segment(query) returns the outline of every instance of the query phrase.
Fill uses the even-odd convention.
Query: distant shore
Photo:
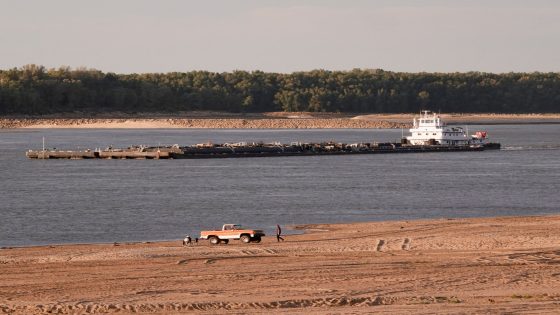
[[[196,128],[259,129],[309,129],[332,128],[354,128],[358,129],[381,128],[409,128],[414,114],[355,114],[298,112],[294,113],[277,112],[265,113],[240,114],[213,112],[182,112],[175,114],[135,114],[113,113],[90,115],[85,115],[80,113],[60,115],[36,116],[0,117],[0,128],[108,128],[112,129],[121,128],[141,129],[146,128]],[[560,123],[560,114],[441,114],[443,120],[449,124],[529,124]]]
[[[0,313],[18,314],[43,313],[181,313],[226,314],[231,312],[248,313],[298,314],[363,313],[501,313],[520,312],[555,313],[560,302],[560,251],[560,215],[540,216],[372,222],[341,224],[296,225],[307,233],[285,236],[286,241],[278,243],[274,236],[266,236],[260,244],[232,241],[227,245],[211,245],[206,241],[187,247],[181,246],[181,241],[40,246],[0,249],[0,297]]]

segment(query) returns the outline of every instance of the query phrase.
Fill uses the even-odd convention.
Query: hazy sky
[[[241,0],[152,0],[101,0],[89,1],[67,0],[1,0],[0,5],[0,69],[6,69],[32,63],[53,67],[64,65],[75,67],[81,66],[119,73],[203,70],[217,71],[246,70],[261,70],[271,72],[287,72],[316,69],[349,70],[356,68],[381,68],[386,70],[415,72],[419,71],[440,72],[467,71],[503,72],[516,71],[560,71],[560,1],[554,0],[373,0],[369,1]]]

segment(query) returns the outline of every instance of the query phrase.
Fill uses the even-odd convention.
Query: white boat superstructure
[[[408,143],[415,145],[443,145],[458,146],[471,144],[471,140],[463,128],[458,126],[447,126],[436,113],[431,113],[428,111],[422,111],[420,117],[415,117],[414,119],[413,128],[410,128],[411,136],[406,137]]]

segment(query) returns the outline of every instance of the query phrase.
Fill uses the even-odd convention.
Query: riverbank
[[[305,230],[305,234],[287,236],[285,242],[277,243],[275,237],[266,236],[260,244],[242,244],[236,240],[227,245],[210,246],[205,241],[191,247],[182,247],[180,240],[172,242],[45,246],[18,248],[4,248],[0,250],[0,297],[0,312],[22,314],[51,312],[56,313],[179,313],[183,312],[212,314],[241,313],[402,313],[515,313],[534,312],[543,314],[556,312],[560,303],[560,216],[520,217],[375,222],[367,223],[304,225],[295,228]]]
[[[93,128],[98,129],[102,128],[113,129],[127,128],[136,129],[169,128],[224,129],[315,129],[328,128],[332,129],[339,128],[367,129],[374,128],[404,128],[409,126],[402,123],[384,121],[362,120],[356,120],[340,118],[322,119],[204,119],[181,119],[173,118],[161,119],[153,118],[151,119],[38,119],[0,120],[0,124],[1,128]]]
[[[307,112],[289,113],[281,112],[242,114],[207,112],[182,112],[174,115],[164,114],[139,114],[135,115],[120,113],[110,113],[93,115],[73,114],[42,116],[0,117],[0,128],[136,128],[179,128],[254,129],[292,129],[347,128],[363,129],[370,128],[409,128],[414,114],[367,114],[359,115],[335,113],[311,113]],[[560,123],[560,114],[442,114],[443,120],[450,124],[526,124]]]

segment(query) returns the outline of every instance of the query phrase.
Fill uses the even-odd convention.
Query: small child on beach
[[[190,236],[188,235],[187,234],[183,240],[183,246],[192,245],[192,240]]]

